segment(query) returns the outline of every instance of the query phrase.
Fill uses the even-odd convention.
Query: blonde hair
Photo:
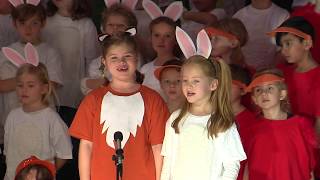
[[[271,69],[263,69],[259,71],[254,75],[253,80],[258,77],[262,75],[269,74],[275,75],[279,77],[283,78],[283,73],[279,69],[273,68],[269,68]],[[288,97],[288,93],[286,96],[286,97],[281,100],[280,101],[280,108],[283,112],[287,112],[287,113],[291,112],[291,109]],[[279,91],[285,90],[284,91],[288,92],[287,86],[285,82],[286,81],[279,81],[281,82],[277,82],[274,84],[278,87]]]
[[[200,68],[207,77],[218,80],[218,86],[216,90],[212,92],[210,98],[210,102],[214,108],[212,111],[213,112],[207,124],[208,136],[216,137],[219,132],[223,132],[230,128],[234,122],[234,116],[232,110],[230,98],[231,80],[231,75],[230,70],[227,64],[222,61],[224,60],[217,60],[211,61],[201,56],[197,55],[186,60],[182,67],[182,68],[188,65],[192,65],[193,68],[196,64]],[[180,113],[178,117],[173,121],[172,126],[175,130],[176,133],[179,133],[179,124],[185,116],[189,109],[191,104],[189,102],[185,102]]]
[[[53,94],[54,94],[54,90],[51,83],[50,82],[48,74],[47,69],[44,64],[40,63],[38,64],[40,65],[36,66],[29,64],[25,64],[20,67],[19,68],[16,74],[16,79],[17,79],[23,75],[26,74],[31,74],[37,77],[41,83],[46,84],[48,84],[48,89],[47,93],[43,95],[42,100],[42,101],[45,105],[49,105],[52,93]]]
[[[230,59],[231,59],[231,63],[234,64],[242,66],[246,66],[245,59],[245,58],[242,52],[241,47],[245,45],[247,43],[249,36],[247,31],[244,25],[239,19],[233,18],[227,18],[219,21],[214,24],[212,24],[212,27],[223,31],[231,34],[237,37],[239,44],[237,47],[233,48]]]

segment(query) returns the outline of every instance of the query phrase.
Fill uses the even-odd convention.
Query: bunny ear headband
[[[15,7],[19,6],[20,5],[25,4],[24,1],[25,0],[9,0],[10,3]],[[40,3],[40,0],[26,0],[26,4],[30,4],[36,6]]]
[[[16,66],[19,67],[22,65],[27,63],[36,66],[38,66],[39,62],[39,56],[37,51],[31,43],[27,43],[24,49],[25,58],[19,53],[15,50],[11,48],[7,47],[3,47],[2,50],[3,54]]]
[[[130,34],[130,36],[132,36],[136,35],[136,29],[135,28],[131,28],[125,31],[125,32]],[[106,38],[110,36],[111,35],[105,34],[103,34],[98,37],[98,38],[100,42],[103,42],[105,39]]]
[[[104,0],[105,4],[108,8],[115,4],[120,4],[125,6],[131,10],[134,10],[136,5],[138,1],[139,0],[121,0],[121,3],[120,0]]]
[[[181,17],[183,10],[183,5],[181,1],[176,1],[170,4],[166,9],[164,13],[162,11],[159,6],[156,5],[153,1],[149,0],[143,0],[142,5],[145,10],[149,15],[152,18],[150,19],[155,19],[159,17],[164,16],[176,21]]]
[[[206,58],[207,59],[209,58],[212,48],[210,40],[205,30],[203,29],[198,33],[197,38],[197,51],[194,44],[192,40],[185,31],[178,27],[176,27],[176,38],[180,48],[187,59],[195,55],[200,55]]]

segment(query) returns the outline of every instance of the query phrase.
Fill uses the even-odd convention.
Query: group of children
[[[310,52],[314,45],[316,34],[312,25],[302,16],[289,18],[288,13],[267,0],[263,1],[253,0],[250,5],[238,11],[233,18],[224,18],[226,14],[216,7],[216,0],[192,1],[199,12],[183,11],[183,5],[179,1],[169,4],[163,11],[152,0],[143,0],[141,4],[151,19],[149,27],[152,50],[156,53],[152,61],[145,60],[148,42],[137,30],[138,21],[133,11],[138,1],[128,0],[117,2],[106,0],[107,9],[103,12],[102,33],[98,38],[94,25],[88,18],[88,0],[49,0],[46,10],[39,0],[9,0],[13,25],[19,38],[17,42],[5,44],[0,55],[0,90],[3,103],[1,109],[0,144],[4,144],[7,168],[5,179],[54,179],[55,172],[63,166],[67,159],[72,159],[72,147],[69,134],[80,140],[79,153],[79,173],[81,179],[116,179],[116,167],[111,158],[115,152],[114,133],[119,131],[123,134],[122,147],[124,151],[123,172],[122,179],[186,180],[201,179],[250,179],[268,180],[287,179],[308,180],[320,177],[320,154],[318,138],[320,134],[320,111],[316,104],[320,96],[320,90],[317,84],[319,77],[319,66]],[[55,106],[66,106],[79,108],[69,130],[55,110]],[[277,64],[277,69],[272,69],[279,59],[285,59],[288,63]]]

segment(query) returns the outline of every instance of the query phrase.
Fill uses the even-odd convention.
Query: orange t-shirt
[[[143,179],[150,180],[155,180],[155,165],[152,150],[152,145],[162,144],[165,130],[165,124],[169,116],[168,108],[160,96],[154,91],[142,85],[139,90],[144,102],[145,111],[141,127],[137,127],[136,137],[131,134],[123,149],[124,150],[123,173],[123,180],[139,180]],[[115,164],[111,157],[116,153],[114,149],[107,145],[106,140],[106,133],[102,133],[103,124],[100,124],[100,116],[102,99],[107,92],[110,92],[115,95],[120,96],[129,96],[138,92],[126,93],[127,94],[116,92],[107,86],[95,90],[84,98],[80,106],[69,130],[70,134],[71,135],[77,138],[87,140],[93,142],[91,161],[91,179],[95,180],[110,179],[108,180],[116,179],[116,171]],[[125,109],[119,109],[124,112],[125,114]]]

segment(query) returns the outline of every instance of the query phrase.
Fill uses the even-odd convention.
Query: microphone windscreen
[[[114,133],[114,139],[115,141],[118,140],[122,141],[123,139],[123,134],[119,131],[118,131]]]

